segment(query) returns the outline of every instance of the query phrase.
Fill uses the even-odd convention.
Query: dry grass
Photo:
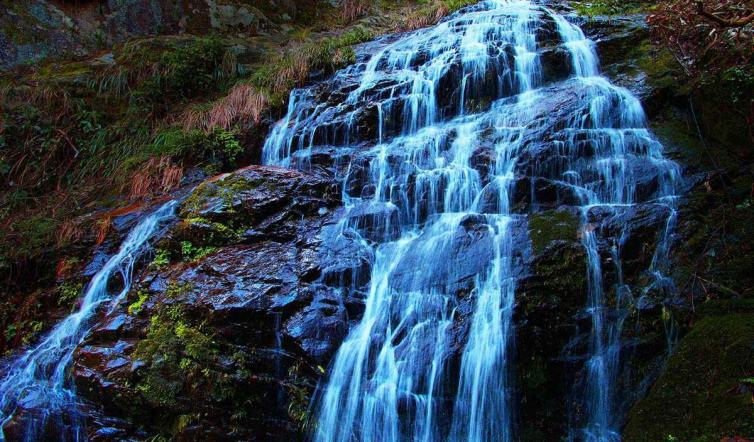
[[[234,86],[226,96],[218,100],[208,109],[189,108],[183,113],[180,119],[180,124],[187,130],[199,128],[209,132],[216,128],[229,129],[238,122],[247,121],[257,125],[261,120],[263,113],[269,105],[269,98],[266,94],[257,90],[251,85],[243,83]]]
[[[475,0],[435,0],[432,4],[428,5],[416,10],[407,17],[399,28],[402,31],[411,31],[432,26],[438,23],[446,16],[462,8],[475,3]]]
[[[59,120],[72,112],[72,104],[70,94],[66,89],[47,84],[43,84],[35,80],[30,80],[22,84],[11,84],[0,88],[0,109],[7,107],[12,108],[19,105],[31,105],[56,111],[52,113],[54,120]]]
[[[432,26],[438,23],[440,20],[451,12],[448,7],[441,3],[435,5],[429,10],[424,9],[416,12],[406,19],[405,23],[401,28],[402,31],[411,31]]]
[[[57,238],[58,247],[77,242],[84,237],[84,231],[80,224],[79,220],[75,219],[70,219],[63,222],[58,231]]]
[[[172,162],[171,158],[167,157],[161,157],[148,160],[140,169],[133,173],[129,182],[129,199],[145,198],[157,192],[167,192],[175,188],[179,185],[183,175],[183,168]]]
[[[372,6],[372,0],[343,0],[342,5],[342,9],[340,14],[342,19],[349,21],[352,21],[368,13]]]
[[[103,243],[112,228],[112,219],[110,216],[106,216],[106,217],[96,222],[95,227],[96,245],[99,245]]]
[[[175,164],[171,164],[162,171],[161,181],[160,184],[162,189],[166,190],[170,190],[176,188],[180,183],[183,176],[183,168]]]

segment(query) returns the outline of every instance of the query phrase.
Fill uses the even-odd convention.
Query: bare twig
[[[754,21],[754,12],[744,16],[727,19],[721,17],[705,9],[702,1],[696,1],[698,15],[699,14],[723,27],[742,27]]]

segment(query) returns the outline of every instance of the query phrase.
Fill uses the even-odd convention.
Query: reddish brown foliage
[[[169,157],[152,158],[131,176],[129,198],[141,198],[149,196],[158,191],[165,192],[169,191],[178,186],[183,175],[183,168],[173,163]]]
[[[226,96],[217,101],[207,110],[200,110],[190,109],[184,112],[181,117],[181,124],[187,130],[199,128],[209,132],[216,128],[228,129],[236,123],[245,122],[256,124],[260,122],[262,114],[268,107],[268,98],[266,94],[259,92],[247,84],[238,84]]]
[[[343,0],[341,13],[341,17],[346,20],[352,21],[362,16],[368,12],[371,6],[371,0]]]
[[[112,227],[112,217],[107,216],[96,223],[96,244],[98,245],[102,244],[105,240]]]
[[[61,246],[68,244],[74,243],[80,240],[84,235],[84,231],[81,227],[79,221],[80,220],[72,219],[64,222],[61,226],[58,231],[57,240],[58,245]]]

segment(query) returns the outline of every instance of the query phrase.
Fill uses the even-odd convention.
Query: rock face
[[[322,247],[321,232],[327,232],[337,200],[329,181],[319,176],[275,168],[251,167],[198,187],[181,206],[180,220],[157,246],[157,257],[139,277],[138,287],[121,307],[107,314],[76,353],[73,373],[81,395],[103,405],[108,414],[134,419],[150,431],[178,427],[177,435],[182,439],[209,438],[257,440],[289,440],[297,438],[310,395],[321,370],[348,328],[348,305],[340,295],[326,291],[327,275],[357,274],[369,261],[369,255],[361,255],[357,245],[344,244],[337,254]]]
[[[8,68],[49,58],[78,58],[95,53],[104,47],[111,47],[130,38],[183,33],[204,34],[215,32],[241,32],[253,34],[262,31],[276,30],[293,16],[310,14],[311,10],[323,7],[321,2],[307,2],[296,0],[282,2],[268,1],[242,1],[204,0],[189,2],[177,0],[110,0],[106,1],[68,0],[23,0],[8,3],[0,17],[0,68]]]
[[[400,134],[406,121],[402,105],[381,106],[384,101],[410,85],[376,81],[357,105],[346,100],[363,66],[363,62],[298,93],[313,107],[301,110],[302,120],[313,115],[322,120],[311,133],[303,128],[290,137],[294,163],[306,172],[266,166],[253,166],[202,184],[180,205],[179,220],[156,246],[154,261],[145,264],[126,302],[104,316],[75,354],[73,373],[80,395],[102,406],[102,414],[135,423],[94,426],[93,437],[108,439],[165,434],[180,440],[296,440],[302,438],[314,389],[349,330],[362,317],[377,243],[397,239],[400,225],[429,225],[438,214],[432,208],[443,204],[422,179],[420,160],[397,142],[389,152],[375,148],[381,138]],[[627,393],[616,399],[624,415],[656,374],[665,355],[664,312],[673,302],[663,290],[650,290],[649,269],[668,215],[666,206],[649,202],[626,207],[595,208],[582,213],[576,187],[554,178],[573,167],[589,181],[582,186],[599,189],[602,177],[584,172],[599,146],[567,138],[579,151],[569,153],[578,160],[568,164],[560,150],[568,134],[564,127],[583,110],[584,91],[568,73],[568,56],[551,20],[543,20],[539,33],[544,83],[541,98],[524,107],[480,93],[464,96],[464,108],[531,121],[513,176],[510,234],[519,253],[512,257],[517,286],[515,310],[515,395],[521,404],[515,430],[522,440],[556,440],[584,420],[583,402],[574,398],[574,388],[584,388],[592,327],[587,306],[587,254],[582,241],[587,229],[597,229],[600,238],[619,238],[619,244],[602,239],[597,248],[606,287],[619,287],[607,294],[607,317],[636,325],[623,329],[620,367],[616,382]],[[404,253],[388,283],[395,288],[439,288],[459,299],[446,355],[451,370],[458,370],[473,311],[474,276],[483,273],[495,252],[492,215],[501,209],[494,178],[496,136],[492,127],[480,135],[469,162],[486,192],[480,193],[481,214],[466,215],[447,234],[447,245],[436,258],[441,263],[429,279],[416,279],[423,262],[420,249]],[[656,168],[638,156],[625,164],[637,186],[631,189],[638,201],[650,200],[662,183]],[[378,189],[370,165],[377,156],[384,158],[384,173],[408,178],[396,184],[409,201],[368,202]],[[439,110],[452,116],[464,92],[458,89],[461,59],[448,70]],[[622,308],[620,287],[642,294],[630,310]],[[386,43],[378,41],[361,48],[360,61]],[[450,132],[442,142],[450,145],[464,134]],[[362,200],[344,205],[343,191]],[[332,146],[356,139],[347,152]],[[623,268],[615,269],[613,250],[618,250]],[[489,75],[482,75],[478,90],[485,91]],[[318,103],[328,103],[325,113],[314,112]],[[619,38],[628,43],[639,37],[631,33]],[[611,34],[602,26],[595,29],[608,40]],[[437,190],[449,183],[437,181]]]

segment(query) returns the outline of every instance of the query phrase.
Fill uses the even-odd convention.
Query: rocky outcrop
[[[106,1],[22,0],[4,5],[5,10],[0,16],[0,68],[7,68],[48,59],[73,59],[85,57],[134,37],[145,37],[174,34],[244,33],[254,35],[260,32],[277,32],[286,28],[287,24],[295,17],[302,20],[310,19],[314,10],[330,6],[325,2],[284,1],[241,1],[205,0],[189,2],[178,0],[110,0]]]
[[[354,274],[369,260],[349,259],[347,253],[334,254],[322,247],[321,233],[332,225],[333,209],[337,203],[330,181],[319,176],[275,168],[251,167],[200,186],[181,205],[180,220],[157,246],[156,258],[141,275],[130,296],[116,309],[106,315],[76,352],[73,372],[80,394],[103,406],[108,414],[136,421],[146,433],[172,433],[183,441],[198,438],[261,440],[292,440],[298,436],[310,395],[325,364],[347,329],[349,317],[358,313],[338,294],[314,288],[326,285],[326,275],[337,271]]]
[[[316,133],[294,133],[293,150],[301,149],[302,172],[270,167],[252,166],[201,184],[181,205],[178,222],[156,246],[155,259],[144,268],[127,299],[98,323],[90,337],[76,352],[73,373],[81,395],[103,406],[104,414],[137,422],[136,427],[121,429],[119,434],[143,435],[160,433],[180,440],[207,439],[295,440],[301,437],[314,388],[354,322],[362,316],[376,244],[397,238],[399,222],[410,220],[420,226],[431,218],[431,194],[420,192],[419,165],[406,160],[408,154],[398,142],[385,156],[387,174],[400,170],[407,177],[404,183],[419,210],[408,214],[405,201],[370,203],[376,189],[368,184],[377,139],[398,133],[402,127],[401,105],[390,106],[394,114],[375,104],[407,86],[379,82],[363,93],[366,105],[357,107],[346,99],[355,86],[354,77],[361,64],[303,91],[313,107],[301,113],[305,119],[319,102],[331,105]],[[511,233],[515,238],[517,290],[516,321],[517,395],[520,399],[519,432],[523,440],[549,440],[568,433],[568,409],[579,420],[579,402],[564,402],[584,380],[591,324],[586,309],[586,254],[581,241],[584,228],[599,228],[600,239],[620,236],[620,245],[602,239],[600,255],[608,287],[618,280],[611,252],[615,247],[624,263],[624,288],[643,295],[628,311],[619,304],[620,293],[609,293],[609,313],[637,326],[624,328],[620,378],[621,390],[642,393],[665,355],[664,340],[666,293],[643,290],[651,283],[644,271],[650,266],[668,208],[652,203],[581,213],[573,187],[552,178],[570,167],[584,167],[597,147],[580,143],[574,164],[564,163],[557,144],[570,135],[563,128],[574,115],[585,112],[574,80],[559,81],[567,76],[564,52],[547,21],[542,29],[546,83],[539,100],[524,108],[504,99],[492,104],[486,96],[467,96],[468,109],[493,110],[514,120],[519,112],[533,121],[516,166]],[[473,309],[473,278],[484,271],[494,252],[489,219],[483,214],[466,216],[449,235],[432,278],[417,280],[422,254],[407,252],[391,276],[390,285],[405,288],[441,287],[458,298],[459,305],[447,356],[451,370],[456,370]],[[490,123],[470,161],[482,185],[489,185],[495,135]],[[655,193],[660,182],[653,169],[637,159],[626,166],[638,176],[637,199],[645,200]],[[341,185],[364,200],[341,207]],[[483,197],[483,213],[498,211],[495,192]],[[347,153],[337,157],[331,145],[355,138]],[[637,396],[619,397],[624,412]],[[443,143],[452,143],[460,134],[449,133]],[[365,46],[358,58],[383,43]],[[448,90],[446,97],[460,96],[458,90]],[[597,187],[601,177],[588,176]],[[456,99],[445,103],[449,113]]]

